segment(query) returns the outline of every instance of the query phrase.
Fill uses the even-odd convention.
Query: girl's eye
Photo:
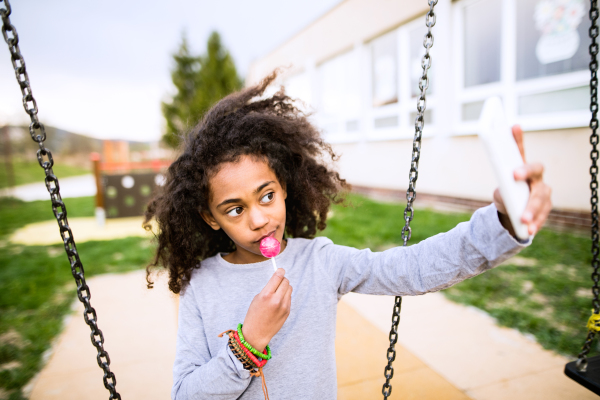
[[[273,200],[274,196],[274,192],[269,192],[271,193],[267,193],[266,195],[262,197],[261,202],[266,203],[267,203]]]
[[[227,212],[228,215],[233,216],[238,216],[242,213],[243,209],[242,207],[237,207]]]

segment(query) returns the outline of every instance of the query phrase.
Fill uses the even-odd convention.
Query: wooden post
[[[90,158],[93,164],[93,170],[95,178],[96,185],[95,208],[95,213],[97,222],[100,227],[103,227],[105,223],[105,215],[103,189],[101,178],[101,158],[100,153],[94,152],[90,154]]]
[[[4,152],[5,166],[8,185],[9,188],[15,186],[14,172],[12,162],[12,155],[10,139],[9,132],[9,128],[7,125],[0,128],[2,134],[4,145]]]

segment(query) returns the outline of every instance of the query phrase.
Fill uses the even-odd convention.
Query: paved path
[[[98,314],[99,325],[105,337],[105,347],[111,357],[111,370],[116,374],[118,391],[124,399],[169,399],[172,382],[171,370],[174,359],[174,346],[176,338],[176,317],[177,299],[167,291],[164,278],[157,282],[155,290],[146,290],[143,270],[129,273],[99,276],[88,280],[92,295],[92,303]],[[77,302],[76,311],[71,317],[56,344],[48,363],[34,382],[30,400],[105,400],[109,395],[102,383],[102,372],[96,364],[96,353],[89,339],[89,329],[81,316],[84,308]],[[338,309],[336,349],[338,374],[339,399],[350,400],[378,398],[383,381],[382,373],[385,362],[385,352],[388,345],[386,335],[363,317],[347,303],[341,302]],[[469,400],[467,396],[420,360],[402,347],[398,346],[398,361],[395,373],[395,386],[391,399],[434,399]]]
[[[110,355],[111,367],[117,378],[117,388],[123,399],[169,399],[172,382],[171,370],[174,359],[174,345],[176,338],[176,300],[169,293],[163,281],[151,290],[145,288],[145,271],[136,271],[131,273],[102,275],[88,280],[92,296],[91,302],[98,315],[98,324],[105,338],[105,348]],[[57,342],[48,363],[34,382],[30,400],[82,400],[106,400],[109,395],[102,382],[103,374],[96,361],[96,351],[90,341],[90,329],[83,320],[83,306],[77,301],[76,312],[72,315]]]
[[[92,196],[96,195],[96,186],[94,176],[91,174],[64,178],[59,177],[60,191],[62,198],[68,198]],[[15,197],[24,201],[45,200],[49,200],[50,197],[42,178],[40,182],[31,184],[21,185],[12,188],[0,189],[0,197]]]
[[[544,349],[537,343],[513,329],[498,327],[490,316],[478,309],[457,304],[447,300],[441,293],[432,293],[423,296],[403,298],[402,315],[399,331],[399,343],[456,388],[474,400],[537,400],[598,399],[593,394],[572,381],[563,374],[564,365],[570,360]],[[360,295],[351,293],[342,299],[381,332],[388,332],[393,301],[393,297]],[[403,363],[400,358],[397,363]]]
[[[80,243],[92,240],[110,240],[134,236],[138,236],[152,238],[152,233],[143,229],[142,225],[143,221],[143,217],[133,217],[113,219],[106,219],[104,227],[99,227],[94,217],[79,217],[68,219],[76,243]],[[46,245],[63,243],[55,220],[49,220],[36,223],[29,224],[13,232],[9,239],[12,243],[26,245]]]
[[[535,343],[513,330],[497,327],[486,314],[449,302],[436,293],[404,300],[397,357],[391,399],[426,399],[475,400],[596,399],[593,395],[561,375],[565,359],[543,350]],[[106,348],[111,357],[111,367],[118,379],[117,387],[124,399],[168,399],[172,383],[171,369],[174,358],[177,300],[166,290],[164,278],[152,291],[145,288],[143,270],[130,273],[99,276],[89,280],[93,305],[99,314],[99,325],[106,337]],[[338,398],[346,400],[378,398],[381,388],[392,297],[349,294],[344,297],[338,308],[336,348],[338,375]],[[102,384],[102,374],[96,363],[95,350],[89,342],[89,329],[82,319],[82,307],[78,302],[77,310],[69,320],[64,331],[55,345],[53,354],[33,385],[31,400],[107,399],[107,393]]]

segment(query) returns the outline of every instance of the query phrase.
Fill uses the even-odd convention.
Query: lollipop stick
[[[277,271],[277,267],[276,262],[274,257],[272,258],[271,258],[273,265],[274,270],[275,272]]]

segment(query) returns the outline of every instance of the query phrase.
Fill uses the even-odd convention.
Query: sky
[[[245,77],[252,60],[264,56],[339,3],[342,0],[306,0],[300,1],[253,0],[187,1],[128,0],[120,2],[105,2],[86,0],[11,0],[12,12],[10,18],[18,33],[20,49],[24,57],[34,96],[38,104],[40,121],[45,124],[98,138],[152,141],[161,138],[164,123],[160,109],[160,100],[167,100],[173,91],[169,73],[173,65],[171,56],[178,48],[184,30],[194,54],[204,53],[209,33],[216,29],[235,60],[240,76]],[[29,123],[22,106],[22,96],[14,75],[7,45],[0,39],[0,125]]]

